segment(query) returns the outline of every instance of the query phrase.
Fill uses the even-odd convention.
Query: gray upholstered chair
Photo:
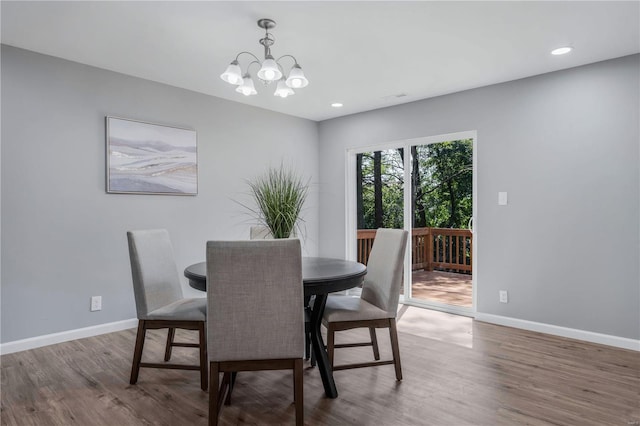
[[[141,367],[198,370],[200,373],[202,390],[207,390],[208,384],[206,346],[206,298],[184,298],[168,232],[162,229],[155,230],[140,230],[127,232],[135,300],[139,323],[137,333],[130,383],[136,384]],[[191,365],[141,362],[146,330],[168,328],[164,360],[169,362],[173,346],[200,348],[200,365]],[[175,328],[199,331],[199,344],[174,342]]]
[[[250,238],[251,240],[260,239],[273,239],[272,233],[271,232],[269,228],[265,226],[251,226],[250,229]]]
[[[400,229],[378,229],[367,265],[367,272],[360,297],[329,295],[323,317],[323,323],[327,329],[327,348],[329,360],[334,370],[339,370],[380,365],[394,364],[397,380],[402,380],[402,376],[396,322],[397,309],[400,289],[402,284],[403,268],[408,232]],[[333,366],[334,356],[334,347],[372,346],[376,362],[371,362]],[[335,332],[355,328],[369,328],[371,342],[345,344],[335,345]],[[388,361],[380,361],[375,328],[389,328],[393,359]]]
[[[310,321],[311,313],[310,302],[311,298],[306,296],[304,300],[305,312],[305,359],[307,360],[311,359],[311,365],[315,367],[316,363],[315,358],[312,354],[310,335]],[[250,240],[263,239],[273,239],[273,235],[267,226],[250,226]]]
[[[207,246],[208,348],[210,380],[209,403],[209,425],[217,425],[219,412],[226,392],[226,403],[229,404],[237,371],[294,369],[293,383],[297,425],[303,425],[303,378],[302,361],[304,346],[303,301],[303,289],[300,240],[294,239],[271,239],[246,241],[208,241]],[[222,383],[219,383],[219,373],[224,373]]]

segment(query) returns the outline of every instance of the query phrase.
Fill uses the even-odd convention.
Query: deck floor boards
[[[417,270],[412,272],[412,297],[420,300],[431,301],[452,305],[464,307],[472,307],[472,284],[471,275],[457,273],[438,271]]]

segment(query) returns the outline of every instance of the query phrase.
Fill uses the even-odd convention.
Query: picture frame
[[[110,116],[105,117],[106,136],[106,193],[129,194],[179,195],[198,195],[197,135],[196,130]]]

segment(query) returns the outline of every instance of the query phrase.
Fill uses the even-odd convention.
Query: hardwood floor
[[[305,362],[304,381],[305,424],[314,425],[640,425],[640,353],[473,321],[461,323],[459,317],[402,307],[398,326],[404,381],[396,382],[393,365],[334,372],[339,395],[335,400],[325,398],[318,371]],[[200,390],[198,371],[143,369],[136,386],[128,384],[135,337],[134,329],[1,356],[1,425],[205,425],[207,421],[207,393]],[[219,424],[293,424],[295,417],[292,394],[292,376],[290,372],[267,371],[239,374],[234,390],[232,405],[223,407]],[[147,360],[162,360],[166,335],[165,331],[149,331],[143,357]],[[336,349],[336,363],[366,361],[372,359],[371,348]],[[197,362],[198,350],[174,348],[175,361]],[[365,329],[336,334],[337,342],[369,337]],[[390,357],[390,345],[386,333],[378,332],[381,357]],[[197,335],[178,332],[180,339],[196,341]],[[452,331],[453,339],[447,340],[448,326]]]

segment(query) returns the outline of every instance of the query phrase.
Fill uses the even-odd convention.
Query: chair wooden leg
[[[219,410],[218,398],[219,388],[219,364],[215,362],[211,362],[209,365],[209,382],[210,386],[209,391],[209,420],[208,422],[209,426],[217,426],[218,422]]]
[[[166,346],[165,352],[164,361],[167,362],[170,360],[172,351],[172,345],[174,340],[175,334],[175,328],[171,327],[168,330]]]
[[[380,357],[378,345],[375,328],[370,326],[369,330],[374,357],[375,360],[380,360]]]
[[[228,385],[228,389],[225,401],[225,405],[229,406],[230,404],[231,406],[231,395],[235,384],[237,373],[236,371],[230,373],[230,377],[229,378],[229,373],[225,373],[225,380],[228,380],[229,384]]]
[[[304,408],[303,385],[303,370],[302,359],[296,359],[294,362],[294,400],[296,415],[296,426],[302,426],[304,423]]]
[[[305,311],[305,359],[310,361],[312,367],[316,367],[316,359],[313,352],[313,348],[311,342],[311,321],[312,311],[310,305],[310,297],[305,297],[304,301]]]
[[[208,382],[207,365],[208,361],[207,356],[207,352],[206,329],[205,331],[206,323],[202,322],[198,329],[199,335],[200,366],[201,386],[202,391],[206,391],[208,387]]]
[[[315,353],[313,349],[313,346],[310,346],[310,361],[311,367],[315,367],[317,363]],[[310,345],[311,343],[311,336],[309,333]]]
[[[139,320],[133,359],[132,367],[130,379],[130,384],[134,384],[137,382],[139,373],[144,343],[146,333],[145,320]]]
[[[311,335],[310,337],[311,329],[311,325],[310,321],[311,315],[311,310],[309,306],[310,301],[310,297],[308,296],[304,298],[305,320],[305,359],[308,360],[311,358]]]
[[[402,380],[402,372],[401,367],[399,345],[395,318],[391,318],[393,319],[389,319],[389,330],[392,350],[393,358],[395,369],[396,377],[398,381]]]
[[[311,357],[311,342],[309,332],[306,328],[305,331],[305,360],[309,360]]]
[[[334,342],[335,336],[335,331],[332,323],[329,323],[327,329],[327,352],[329,363],[329,364],[333,369],[334,363],[334,350],[335,346]]]

